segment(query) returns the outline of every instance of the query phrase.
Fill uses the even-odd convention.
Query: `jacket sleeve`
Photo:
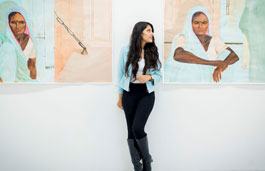
[[[162,65],[158,64],[159,68],[160,69],[154,70],[153,71],[151,74],[154,81],[153,80],[153,85],[154,85],[158,84],[161,80],[162,79],[161,66]]]
[[[118,84],[118,90],[119,94],[123,94],[123,90],[120,85],[120,82],[125,73],[125,61],[127,53],[128,46],[127,48],[127,45],[125,48],[124,46],[121,50],[119,59],[118,68],[118,81],[117,86]]]

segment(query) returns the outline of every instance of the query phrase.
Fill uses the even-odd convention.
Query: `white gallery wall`
[[[126,139],[127,133],[124,114],[116,105],[118,95],[117,88],[113,83],[112,85],[74,84],[44,84],[40,85],[24,84],[0,84],[0,171],[128,171],[133,170],[130,160]],[[155,106],[146,125],[146,131],[149,137],[150,150],[154,160],[152,165],[154,171],[265,171],[265,104],[265,85],[173,85],[164,85],[160,83],[156,89],[156,99]],[[113,71],[115,70],[121,47],[127,44],[134,24],[139,21],[148,21],[152,23],[155,29],[155,36],[161,59],[163,55],[163,14],[164,0],[113,0]],[[116,72],[112,73],[115,81]]]

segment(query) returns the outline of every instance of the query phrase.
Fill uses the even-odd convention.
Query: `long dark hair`
[[[139,65],[138,67],[138,62],[141,56],[142,48],[142,35],[143,31],[148,25],[151,26],[153,33],[154,31],[153,27],[151,23],[145,22],[141,21],[143,22],[140,22],[136,23],[133,29],[130,40],[130,46],[129,50],[128,57],[125,67],[125,75],[128,76],[128,69],[130,64],[132,64],[132,73],[135,80]],[[144,48],[144,52],[145,66],[143,70],[143,74],[146,74],[147,69],[160,69],[161,67],[161,62],[159,61],[159,57],[158,50],[155,44],[154,38],[153,36],[153,41],[150,43],[146,43]]]

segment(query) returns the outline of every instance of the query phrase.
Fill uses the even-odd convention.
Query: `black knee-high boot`
[[[148,140],[146,135],[145,137],[144,137],[141,139],[136,139],[138,146],[139,147],[142,158],[143,164],[143,171],[151,171],[151,162],[153,161],[151,156],[149,152],[148,144]]]
[[[140,163],[141,157],[140,153],[136,147],[137,143],[136,145],[134,139],[127,139],[128,144],[131,158],[132,164],[133,162],[134,170],[137,171],[142,171],[142,164]]]

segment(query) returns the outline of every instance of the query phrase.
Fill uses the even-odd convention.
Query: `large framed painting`
[[[54,5],[53,0],[0,0],[0,73],[0,82],[5,83],[30,83],[49,82],[53,82],[54,78],[54,40],[53,17]]]
[[[112,83],[112,0],[11,0],[0,0],[0,82],[4,83]]]
[[[165,0],[164,39],[164,83],[170,83],[174,84],[182,83],[186,84],[193,83],[265,83],[265,53],[262,48],[265,41],[265,37],[261,35],[265,25],[265,20],[262,19],[265,14],[264,10],[265,5],[265,1],[255,0],[190,0],[186,1],[182,0]]]
[[[64,83],[111,83],[112,79],[112,0],[55,0],[55,78],[55,82]]]

